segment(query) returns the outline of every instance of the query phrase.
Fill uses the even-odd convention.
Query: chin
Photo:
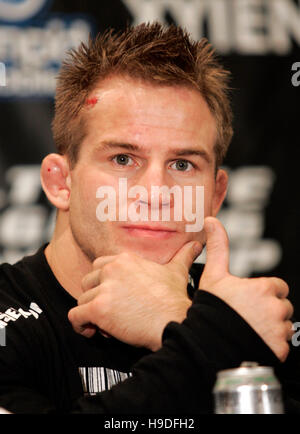
[[[138,255],[147,260],[155,262],[159,264],[163,265],[167,263],[171,260],[175,253],[176,252],[170,252],[170,250],[166,252],[165,253],[160,251],[159,253],[156,251],[157,252],[133,251],[132,252]]]

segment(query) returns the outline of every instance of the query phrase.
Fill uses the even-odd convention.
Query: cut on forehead
[[[201,92],[194,87],[184,84],[180,84],[174,85],[153,83],[142,79],[137,80],[131,77],[118,75],[110,77],[98,83],[87,96],[83,107],[81,113],[88,114],[96,107],[100,104],[107,109],[114,108],[115,113],[122,117],[134,110],[138,105],[146,120],[151,113],[157,115],[159,111],[163,111],[164,116],[168,115],[173,116],[177,112],[171,109],[178,108],[178,118],[184,110],[188,111],[193,104],[194,107],[201,107],[201,116],[206,118],[212,119],[215,123],[215,118]],[[162,120],[158,119],[159,125],[163,126]],[[187,121],[193,113],[193,112],[188,115]],[[146,110],[149,109],[149,114]]]
[[[87,98],[85,102],[85,105],[89,107],[93,107],[97,104],[98,100],[98,97],[94,95],[92,96]]]
[[[192,104],[195,107],[201,107],[201,116],[207,118],[211,119],[216,123],[215,117],[202,94],[196,87],[185,83],[175,85],[154,83],[147,80],[139,79],[121,75],[117,75],[108,78],[98,83],[87,96],[84,109],[88,114],[90,109],[102,102],[104,106],[113,105],[120,109],[120,115],[123,109],[126,112],[130,112],[130,108],[134,105],[140,105],[147,115],[147,107],[155,106],[157,110],[164,109],[164,115],[169,111],[174,117],[174,110],[171,109],[178,107],[178,114],[184,109],[189,109]]]

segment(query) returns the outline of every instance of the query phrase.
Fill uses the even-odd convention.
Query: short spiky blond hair
[[[193,41],[187,32],[181,28],[173,25],[165,26],[159,23],[151,23],[128,28],[121,32],[117,33],[111,30],[97,36],[94,40],[90,38],[87,44],[81,43],[77,50],[70,50],[68,59],[63,62],[58,78],[55,102],[55,114],[53,122],[53,133],[58,152],[69,157],[71,164],[76,164],[80,144],[85,136],[85,118],[82,110],[89,95],[100,81],[112,75],[124,75],[145,80],[153,84],[175,86],[180,85],[192,87],[198,90],[206,101],[216,121],[218,136],[215,146],[216,162],[216,168],[222,163],[232,137],[232,113],[228,96],[228,81],[229,73],[221,67],[217,59],[213,48],[204,38],[197,42]]]

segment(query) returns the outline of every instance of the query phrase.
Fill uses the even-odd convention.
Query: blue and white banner
[[[21,24],[31,19],[51,6],[53,0],[0,0],[0,22],[17,24]]]
[[[71,14],[46,14],[53,0],[0,0],[0,59],[2,66],[0,80],[3,84],[3,68],[5,68],[5,86],[0,86],[0,98],[46,98],[53,98],[55,90],[55,78],[66,52],[71,48],[75,47],[82,41],[86,41],[92,30],[91,20],[87,17]]]

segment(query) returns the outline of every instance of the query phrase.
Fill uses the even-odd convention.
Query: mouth
[[[172,237],[178,233],[179,232],[171,228],[162,226],[160,225],[127,225],[122,227],[127,233],[129,235],[135,237],[151,238],[162,239],[168,239]]]

